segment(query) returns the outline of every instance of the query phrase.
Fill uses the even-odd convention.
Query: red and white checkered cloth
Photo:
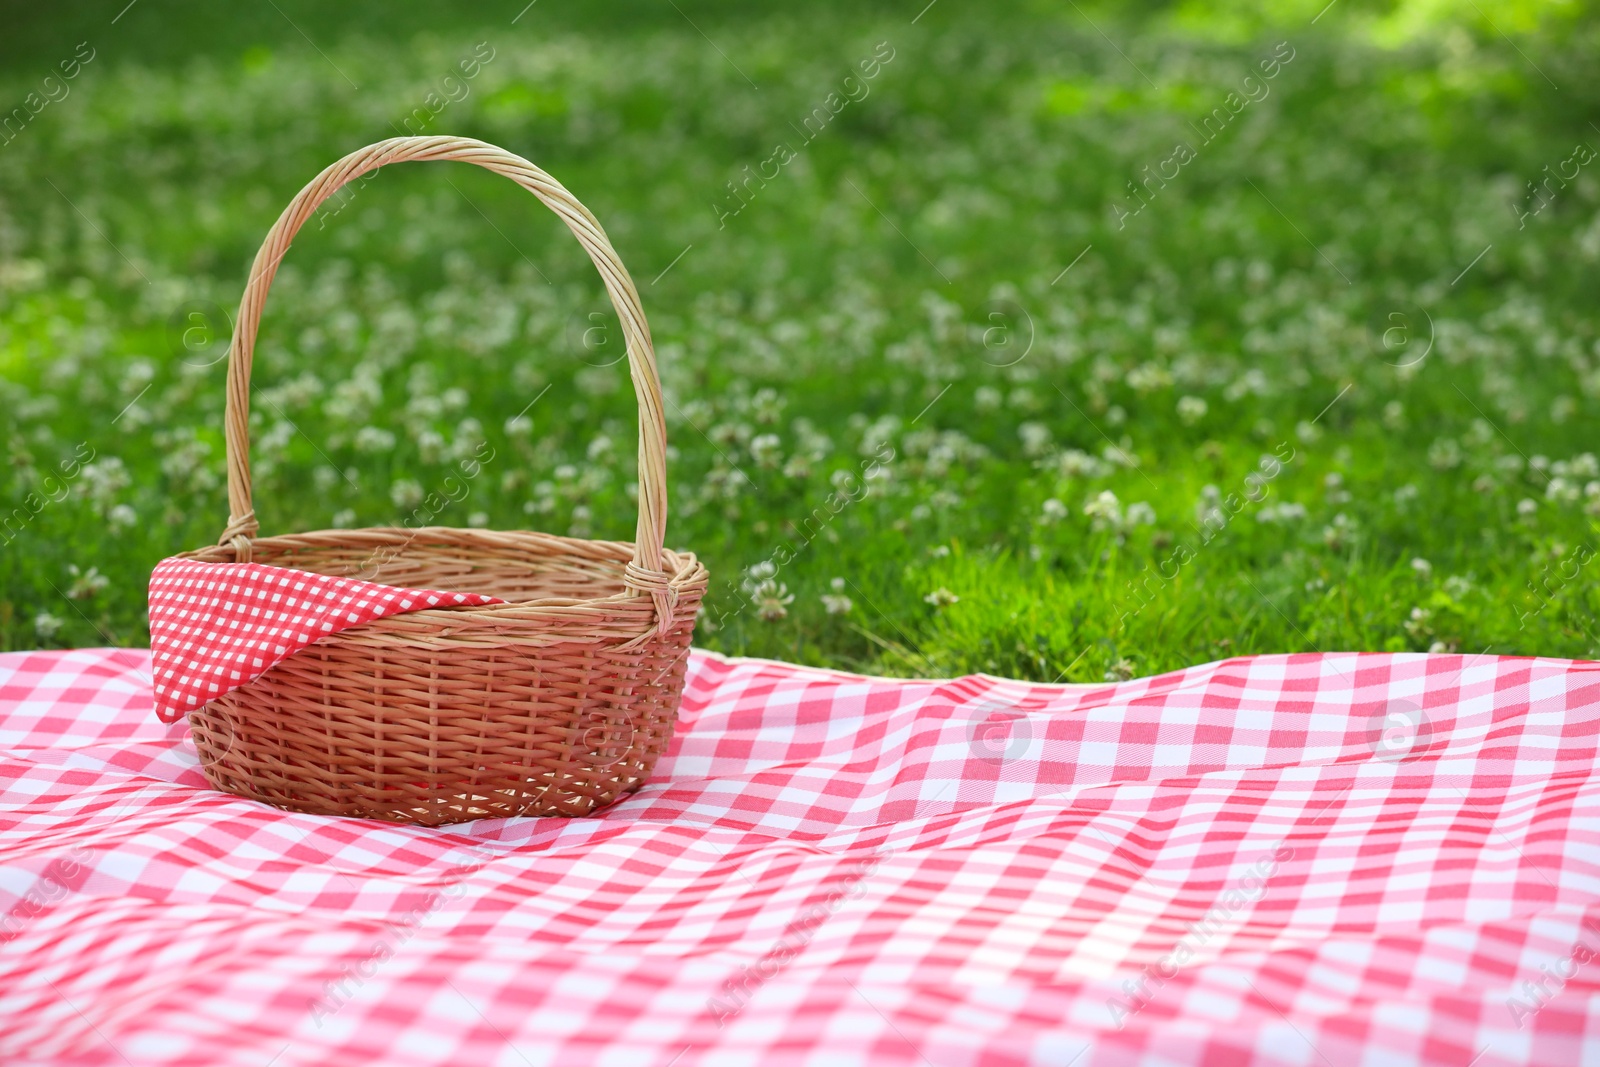
[[[1600,1061],[1600,663],[1446,655],[1294,655],[1237,659],[1123,684],[1050,687],[975,677],[946,682],[893,681],[694,653],[678,736],[648,787],[595,818],[498,820],[434,830],[290,814],[207,790],[184,728],[155,722],[144,652],[91,650],[0,655],[0,1062],[64,1067],[442,1065],[1101,1067],[1105,1065],[1550,1065]]]
[[[503,600],[477,594],[403,588],[253,563],[216,564],[173,558],[162,560],[151,575],[148,597],[156,714],[165,722],[176,722],[187,713],[255,679],[283,659],[330,634],[386,616],[432,608],[497,604]]]

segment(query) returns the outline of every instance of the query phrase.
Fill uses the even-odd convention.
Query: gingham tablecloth
[[[255,679],[292,654],[329,635],[373,620],[420,610],[505,603],[498,598],[478,594],[399,587],[255,563],[205,563],[173,557],[161,561],[153,571],[149,586],[152,675],[156,715],[170,723]]]
[[[901,682],[695,653],[677,738],[651,786],[597,818],[486,821],[438,831],[290,814],[208,790],[184,728],[152,717],[148,655],[140,650],[86,650],[0,655],[0,1063],[69,1065],[570,1065],[1192,1065],[1565,1064],[1600,1061],[1599,664],[1455,655],[1296,655],[1238,659],[1122,684],[1050,687],[984,679]]]

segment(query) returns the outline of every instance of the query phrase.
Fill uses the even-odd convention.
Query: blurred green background
[[[1600,247],[1596,12],[1583,3],[1410,2],[1101,4],[819,3],[780,10],[733,3],[241,4],[123,0],[65,10],[0,3],[0,406],[0,648],[146,642],[145,581],[157,559],[216,539],[227,517],[220,424],[228,325],[258,242],[298,188],[345,151],[402,132],[473,135],[525,155],[557,176],[600,217],[642,291],[660,356],[673,446],[670,543],[700,552],[714,574],[696,643],[724,650],[898,674],[977,672],[1093,682],[1251,652],[1368,649],[1596,657],[1596,556],[1600,337],[1591,290]],[[264,533],[409,521],[432,495],[452,497],[431,521],[626,539],[633,534],[634,409],[616,329],[593,269],[556,219],[511,183],[465,166],[393,166],[323,207],[287,256],[263,320],[252,411],[257,505]]]

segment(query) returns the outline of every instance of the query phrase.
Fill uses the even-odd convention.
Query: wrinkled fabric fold
[[[250,682],[286,658],[321,639],[354,626],[396,614],[445,607],[479,606],[504,602],[494,597],[458,592],[404,588],[253,563],[207,563],[169,557],[156,566],[148,586],[154,702],[158,718],[172,723],[191,711]]]
[[[1492,1067],[1600,1063],[1600,664],[1487,656],[1335,653],[1239,658],[1127,682],[1052,687],[997,679],[893,680],[692,651],[677,732],[647,786],[594,817],[486,819],[438,830],[290,813],[209,789],[185,727],[154,720],[146,654],[128,648],[0,655],[0,1063],[56,1067],[260,1067],[275,1063],[431,1067],[471,1063],[820,1067],[1175,1067],[1388,1064]]]

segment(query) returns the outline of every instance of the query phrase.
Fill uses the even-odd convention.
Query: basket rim
[[[532,557],[536,558],[567,557],[603,564],[618,563],[617,582],[625,580],[623,567],[634,558],[634,542],[577,538],[528,530],[505,531],[470,527],[433,526],[429,527],[371,527],[321,530],[251,538],[251,562],[314,574],[328,573],[276,562],[264,563],[258,557],[261,551],[350,547],[382,547],[399,541],[401,549],[412,544],[449,544],[470,548],[497,548],[502,558]],[[579,609],[652,604],[651,593],[626,589],[604,597],[541,597],[484,605],[453,605],[422,609],[406,613],[411,621],[448,618],[459,623],[475,617],[487,622],[521,619],[532,608]],[[680,596],[693,591],[704,592],[709,583],[709,572],[693,551],[661,548],[663,569],[671,576],[667,587]],[[221,564],[237,562],[233,545],[219,543],[179,553],[170,558]],[[386,585],[380,578],[350,575],[334,575]],[[449,593],[469,590],[442,589]],[[427,588],[441,588],[436,582]]]

